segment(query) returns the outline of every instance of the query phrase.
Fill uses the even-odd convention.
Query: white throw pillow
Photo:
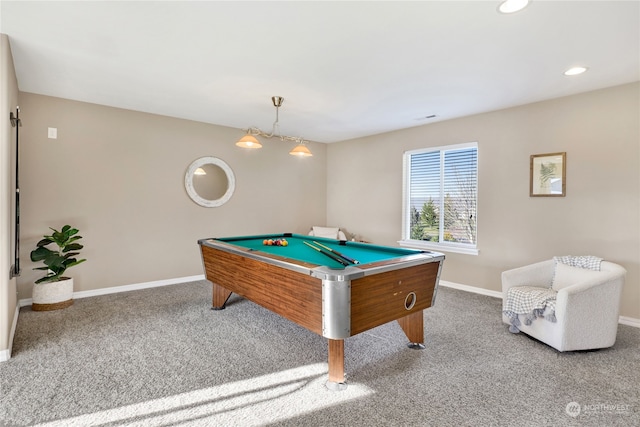
[[[593,278],[596,275],[601,274],[601,272],[589,269],[570,266],[560,262],[557,262],[555,266],[555,272],[552,284],[552,289],[557,291],[587,279]]]
[[[313,234],[314,236],[327,238],[336,239],[338,238],[338,234],[339,228],[335,227],[325,227],[313,226]]]

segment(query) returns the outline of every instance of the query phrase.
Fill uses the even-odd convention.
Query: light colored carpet
[[[224,311],[211,311],[211,285],[203,281],[76,300],[74,306],[57,312],[34,312],[24,307],[20,313],[11,359],[0,365],[0,419],[6,425],[87,426],[249,426],[260,425],[317,426],[640,426],[640,329],[620,325],[615,347],[596,351],[561,353],[524,335],[512,335],[500,321],[501,300],[441,287],[435,306],[425,312],[426,350],[408,350],[403,332],[395,321],[344,341],[348,390],[333,393],[324,387],[327,375],[327,340],[234,295]]]

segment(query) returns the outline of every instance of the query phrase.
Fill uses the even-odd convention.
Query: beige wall
[[[14,263],[14,250],[15,180],[15,130],[11,126],[9,120],[10,111],[15,111],[18,104],[18,87],[8,37],[1,33],[0,38],[0,118],[0,172],[0,293],[0,351],[3,355],[11,346],[9,339],[17,304],[16,293],[16,278],[10,279],[11,268]]]
[[[196,240],[205,237],[288,231],[306,233],[312,224],[337,225],[375,243],[394,245],[401,236],[402,152],[423,147],[478,141],[479,154],[478,256],[448,253],[442,279],[496,291],[500,289],[500,271],[561,254],[594,254],[624,265],[628,270],[621,315],[640,319],[640,167],[639,83],[333,144],[310,144],[315,157],[304,159],[289,157],[290,144],[269,140],[259,152],[243,151],[233,145],[241,131],[224,127],[26,93],[19,94],[5,36],[2,40],[2,115],[15,107],[19,96],[23,125],[21,129],[22,275],[18,280],[19,298],[30,298],[31,282],[40,275],[32,269],[28,254],[49,226],[60,227],[67,222],[81,229],[87,262],[71,270],[77,292],[203,274]],[[7,302],[0,305],[0,351],[6,348],[16,302],[15,280],[7,280],[12,257],[10,242],[12,215],[11,128],[2,124],[0,159],[2,166],[0,226],[2,230],[0,291]],[[202,208],[189,199],[184,188],[184,173],[191,162],[200,156],[216,156],[226,161],[236,173],[236,193],[227,204],[218,208]],[[558,151],[567,151],[567,198],[529,198],[529,155]],[[58,128],[58,140],[47,139],[47,127]]]
[[[81,291],[203,274],[197,239],[211,237],[276,232],[306,233],[312,225],[326,223],[326,145],[311,143],[310,148],[315,156],[310,158],[297,158],[287,154],[293,145],[274,139],[265,141],[261,150],[247,151],[233,145],[243,132],[236,129],[20,92],[21,113],[23,120],[21,174],[22,216],[22,256],[25,260],[22,277],[18,281],[20,298],[29,298],[32,283],[41,272],[32,271],[33,264],[28,260],[30,251],[49,227],[60,227],[67,223],[80,229],[85,247],[82,254],[88,261],[68,271],[74,277],[75,291]],[[202,208],[189,198],[184,187],[184,175],[190,163],[201,156],[216,156],[228,163],[236,176],[236,192],[228,203],[218,208]],[[47,127],[57,127],[58,139],[47,139]]]
[[[640,82],[592,92],[454,120],[328,145],[327,220],[376,243],[394,245],[401,238],[402,210],[402,157],[405,150],[477,141],[479,152],[478,256],[447,253],[442,279],[449,281],[496,291],[500,290],[500,273],[504,270],[560,255],[596,255],[623,265],[628,271],[620,315],[640,319],[640,171]],[[567,151],[567,195],[563,198],[529,198],[529,155]]]

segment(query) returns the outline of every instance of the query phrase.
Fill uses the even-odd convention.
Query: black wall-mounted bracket
[[[20,200],[19,177],[19,129],[22,125],[19,115],[20,109],[16,106],[16,113],[10,112],[10,122],[12,127],[16,128],[16,153],[15,174],[16,172],[15,181],[15,263],[11,266],[10,277],[11,278],[20,276],[21,271],[20,266],[19,252],[20,248]]]

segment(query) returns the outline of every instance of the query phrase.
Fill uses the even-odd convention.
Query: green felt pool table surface
[[[419,250],[389,247],[357,242],[343,241],[312,236],[289,233],[282,233],[278,234],[271,234],[222,238],[217,238],[216,240],[251,250],[279,256],[293,260],[325,266],[335,269],[343,269],[344,265],[308,246],[304,242],[317,246],[314,242],[324,245],[350,258],[358,261],[360,265],[382,261],[386,261],[395,258],[421,253]],[[269,239],[286,239],[288,246],[265,245],[263,241]]]

